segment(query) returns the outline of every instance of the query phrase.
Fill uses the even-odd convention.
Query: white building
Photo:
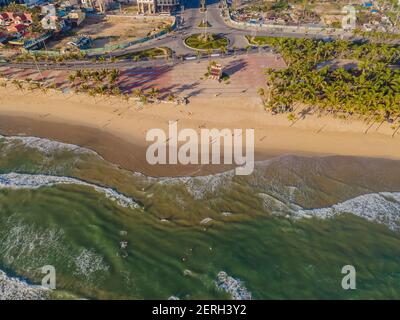
[[[69,12],[68,17],[73,26],[77,26],[81,25],[84,21],[86,17],[86,13],[79,9],[76,10],[71,10],[73,11]]]
[[[80,1],[76,0],[66,0],[61,3],[61,7],[65,7],[78,6],[80,3]]]
[[[157,12],[170,12],[178,5],[179,1],[177,0],[137,0],[138,7],[138,11],[139,13],[148,14],[153,14]]]
[[[100,12],[104,12],[108,10],[111,6],[114,1],[112,0],[81,0],[81,3],[84,8],[91,9],[96,9],[100,11]]]
[[[178,5],[178,1],[176,0],[156,0],[157,5],[156,7],[158,12],[170,12]]]
[[[42,17],[41,24],[43,29],[46,30],[53,30],[57,31],[62,30],[65,26],[65,21],[57,16],[49,14],[43,18]]]
[[[154,14],[156,9],[156,0],[137,0],[138,10],[139,13],[148,14]]]
[[[55,8],[54,4],[49,4],[41,7],[41,12],[43,15],[47,15],[56,16],[57,12],[56,8]]]

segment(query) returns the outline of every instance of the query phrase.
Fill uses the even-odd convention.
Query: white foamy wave
[[[286,216],[287,212],[290,212],[294,210],[299,210],[303,209],[299,206],[293,203],[287,203],[269,194],[263,193],[258,193],[257,196],[263,200],[263,204],[264,208],[271,211],[275,213],[284,213]]]
[[[83,249],[79,255],[74,260],[76,268],[74,274],[89,277],[94,273],[100,271],[108,271],[109,267],[104,261],[103,257],[100,255],[95,253],[93,250]]]
[[[161,178],[158,180],[160,184],[170,185],[179,184],[184,184],[188,192],[196,199],[203,199],[207,193],[215,193],[220,187],[224,186],[226,187],[231,180],[235,174],[235,170],[230,170],[224,172],[212,175],[189,177],[165,178]]]
[[[47,288],[41,286],[33,285],[28,284],[26,281],[19,279],[15,277],[11,277],[7,276],[4,272],[0,270],[0,300],[44,300],[48,298],[49,292]]]
[[[400,192],[391,193],[389,192],[382,192],[380,193],[366,194],[334,205],[326,208],[310,209],[309,210],[303,209],[295,211],[295,218],[306,218],[315,217],[324,219],[333,217],[340,214],[346,213],[350,213],[373,222],[387,225],[392,231],[400,231]]]
[[[33,225],[18,220],[15,215],[0,220],[0,224],[3,228],[0,231],[0,256],[3,262],[10,266],[17,266],[27,272],[33,272],[32,266],[42,266],[48,264],[48,252],[56,253],[58,257],[63,257],[66,253],[65,246],[61,243],[65,232],[61,229],[39,229]]]
[[[63,151],[69,151],[80,154],[88,154],[99,155],[95,151],[75,145],[56,141],[43,138],[28,136],[0,136],[2,138],[7,142],[21,142],[24,146],[38,150],[46,154],[50,154],[60,150]]]
[[[7,174],[0,174],[0,188],[17,189],[36,189],[42,187],[64,184],[72,184],[86,186],[92,188],[96,191],[103,194],[109,199],[116,202],[119,205],[123,207],[139,208],[140,206],[131,198],[125,196],[110,188],[107,188],[92,184],[73,178],[67,177],[36,174],[29,174],[9,173]]]
[[[233,278],[233,277],[228,275],[225,271],[220,271],[217,276],[217,281],[215,281],[217,288],[226,292],[229,293],[234,300],[251,300],[252,298],[252,294],[246,288],[241,280]]]

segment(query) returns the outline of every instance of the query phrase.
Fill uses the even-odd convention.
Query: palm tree
[[[123,95],[123,99],[128,103],[130,99],[130,95],[128,93],[124,93]]]
[[[95,96],[96,98],[96,90],[94,88],[90,88],[88,91],[88,95],[94,98],[95,102],[96,101]]]
[[[154,99],[158,96],[159,92],[160,91],[156,88],[151,88],[149,92],[150,97],[153,99]]]
[[[112,69],[109,74],[109,80],[110,84],[114,84],[118,78],[120,73],[120,71],[116,69]]]
[[[224,56],[227,52],[227,47],[225,46],[221,46],[220,49],[222,56]]]
[[[143,104],[147,104],[148,100],[147,96],[143,94],[143,95],[140,96],[140,100]]]
[[[80,69],[79,69],[75,71],[75,77],[77,78],[81,78],[82,76],[83,71]]]
[[[172,93],[170,93],[167,98],[168,100],[168,101],[172,102],[175,101],[176,98],[174,94]]]
[[[87,92],[89,89],[89,85],[87,83],[83,83],[80,87],[80,91],[85,92]]]
[[[136,87],[133,91],[134,96],[138,98],[140,98],[143,94],[143,93],[142,89],[137,88]]]
[[[47,94],[48,90],[48,88],[42,84],[40,84],[40,88],[43,94]]]
[[[12,82],[13,85],[18,89],[22,91],[23,89],[23,85],[21,81],[16,79],[15,78]]]
[[[122,94],[120,89],[118,88],[120,87],[114,86],[111,91],[111,94],[117,97],[121,96],[121,94]]]
[[[76,78],[76,74],[70,73],[68,76],[68,80],[71,85],[73,85],[74,81],[75,83]]]
[[[0,87],[5,88],[7,87],[7,82],[6,81],[2,81],[0,84]]]

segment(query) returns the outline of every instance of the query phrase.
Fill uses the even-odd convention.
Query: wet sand
[[[146,149],[145,145],[132,143],[104,131],[88,127],[30,119],[25,117],[18,117],[6,116],[0,115],[0,135],[22,135],[40,137],[81,146],[95,151],[105,159],[125,169],[135,172],[139,172],[153,177],[169,176],[204,175],[224,171],[233,167],[226,165],[206,165],[202,166],[190,165],[149,165],[145,158]],[[258,159],[263,159],[264,155],[259,155]]]
[[[389,123],[372,125],[356,119],[341,120],[326,116],[307,115],[292,125],[285,116],[273,116],[264,111],[259,98],[193,98],[188,106],[177,106],[169,104],[146,105],[138,108],[133,100],[128,102],[115,98],[94,98],[82,95],[51,92],[45,95],[40,92],[21,92],[11,88],[2,89],[0,91],[0,133],[10,135],[21,134],[48,138],[63,142],[75,144],[95,150],[106,159],[124,168],[153,176],[200,175],[223,171],[230,167],[221,165],[189,165],[159,165],[153,166],[147,163],[145,156],[147,147],[150,143],[145,140],[147,129],[160,128],[167,131],[169,121],[177,121],[179,130],[185,128],[192,128],[199,132],[202,128],[255,129],[255,151],[257,160],[266,159],[285,154],[310,155],[342,155],[378,158],[400,159],[400,138],[398,134],[394,135]]]

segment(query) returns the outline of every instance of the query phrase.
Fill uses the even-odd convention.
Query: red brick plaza
[[[271,53],[264,53],[260,54],[244,55],[236,57],[222,58],[213,59],[223,66],[223,73],[229,76],[228,80],[219,82],[206,77],[207,68],[209,63],[207,60],[199,61],[193,61],[172,66],[167,65],[148,67],[137,67],[121,69],[121,73],[118,79],[117,84],[121,91],[125,93],[130,93],[134,89],[150,90],[152,88],[157,88],[162,96],[172,93],[181,96],[214,95],[226,95],[233,96],[238,95],[242,96],[255,94],[257,88],[265,86],[265,79],[264,72],[265,68],[273,68],[280,69],[285,67],[284,61],[278,56]],[[48,84],[56,84],[58,88],[68,90],[70,86],[68,79],[70,71],[62,70],[17,69],[9,67],[0,67],[0,74],[12,79],[40,81],[44,78]]]

